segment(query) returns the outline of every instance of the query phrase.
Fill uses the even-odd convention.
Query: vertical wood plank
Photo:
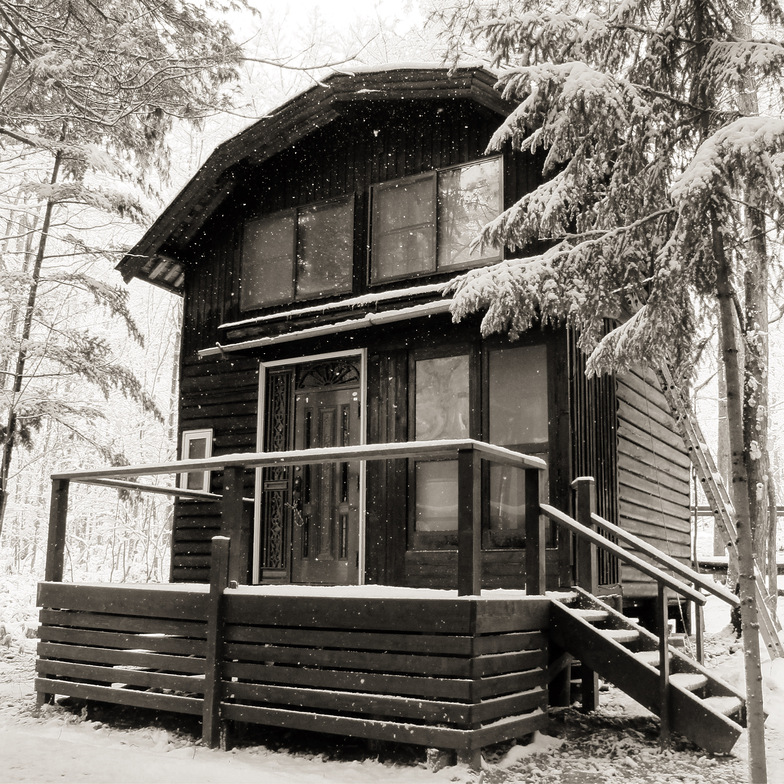
[[[668,590],[663,584],[659,583],[658,588],[656,611],[657,632],[659,637],[659,681],[660,703],[660,742],[663,748],[668,744],[670,735],[669,670],[670,666],[669,643],[668,594]]]
[[[69,479],[53,479],[52,483],[46,563],[45,570],[45,581],[50,582],[61,582],[63,577],[66,528],[69,487]]]
[[[697,660],[700,664],[704,664],[704,611],[703,606],[698,604],[695,601],[694,605],[695,615],[694,619],[696,640],[696,652]]]
[[[229,582],[230,541],[229,537],[219,536],[212,539],[212,558],[210,576],[210,590],[208,606],[206,646],[205,687],[202,720],[202,741],[212,749],[221,744],[222,724],[220,717],[220,704],[223,634],[223,609],[224,592]]]
[[[459,596],[480,595],[481,591],[481,459],[472,448],[458,450],[458,562],[457,579]]]
[[[598,558],[596,545],[579,537],[576,544],[576,585],[595,595],[598,590]],[[596,510],[596,490],[594,477],[578,477],[572,484],[576,494],[575,504],[576,516],[577,521],[592,530],[596,529],[591,516]]]
[[[223,482],[223,492],[221,504],[221,535],[230,539],[232,543],[229,559],[229,580],[242,584],[247,584],[249,576],[249,536],[250,532],[245,524],[245,517],[243,497],[244,485],[244,466],[228,466],[224,469]]]
[[[544,595],[546,588],[546,557],[545,526],[539,505],[540,481],[540,471],[536,469],[525,469],[525,506],[526,550],[525,554],[526,566],[526,579],[525,586],[527,595]]]

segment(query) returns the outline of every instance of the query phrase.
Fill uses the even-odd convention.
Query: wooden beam
[[[248,550],[250,530],[245,524],[243,491],[244,487],[244,466],[231,466],[224,469],[223,482],[223,494],[221,504],[221,535],[230,539],[232,544],[229,559],[229,580],[241,584],[247,584],[249,576],[249,554]]]
[[[546,545],[544,520],[541,513],[539,500],[540,484],[540,472],[533,468],[526,468],[525,473],[525,506],[526,548],[525,552],[526,566],[525,584],[526,592],[529,596],[544,595],[546,588]]]
[[[660,742],[663,748],[669,743],[671,721],[669,675],[670,668],[668,603],[667,588],[659,582],[658,588],[656,609],[659,643],[659,684],[660,724]]]
[[[480,596],[482,579],[481,548],[481,459],[475,449],[458,449],[458,553],[457,584],[459,596]]]
[[[597,548],[595,542],[578,536],[576,547],[576,584],[593,595],[598,592],[598,561]],[[596,530],[591,516],[596,512],[596,492],[595,481],[593,477],[579,477],[572,482],[572,487],[575,491],[575,517],[580,523],[590,529]]]
[[[52,484],[45,576],[46,582],[61,582],[63,575],[69,483],[68,479],[53,479]]]
[[[52,479],[66,479],[79,482],[96,478],[122,478],[136,476],[223,469],[234,466],[254,467],[330,463],[336,463],[351,460],[378,460],[412,458],[423,459],[454,459],[459,449],[473,448],[483,458],[496,463],[514,466],[518,468],[544,470],[547,464],[539,458],[522,454],[513,450],[471,439],[454,439],[441,441],[392,443],[274,452],[242,453],[195,460],[184,460],[165,463],[54,473]]]
[[[679,580],[674,578],[597,533],[581,524],[566,514],[548,504],[541,504],[540,508],[546,516],[579,536],[587,538],[648,576],[689,599],[703,605],[707,602],[705,596]]]
[[[230,540],[226,537],[221,536],[212,538],[212,557],[210,577],[210,588],[207,619],[207,632],[206,665],[202,722],[202,740],[209,748],[214,748],[220,744],[223,727],[220,712],[224,615],[224,592],[228,585],[229,574]]]

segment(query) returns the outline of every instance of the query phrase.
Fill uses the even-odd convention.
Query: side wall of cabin
[[[691,461],[655,372],[650,369],[635,369],[617,377],[618,421],[617,435],[619,514],[620,525],[671,556],[687,562],[690,558],[690,491]],[[621,571],[625,598],[648,597],[655,595],[655,585],[633,569],[624,566]]]

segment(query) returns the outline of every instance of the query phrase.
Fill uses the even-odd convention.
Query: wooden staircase
[[[573,656],[603,679],[615,685],[665,722],[662,712],[663,702],[667,725],[708,752],[726,755],[731,751],[745,724],[745,704],[742,695],[702,666],[673,647],[669,645],[668,676],[664,693],[661,684],[659,638],[583,589],[575,588],[571,593],[551,603],[551,642]]]

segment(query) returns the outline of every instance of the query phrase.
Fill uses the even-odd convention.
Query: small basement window
[[[243,311],[301,300],[313,299],[351,291],[353,280],[353,197],[339,199],[262,216],[246,222],[243,239],[240,292],[240,304]]]
[[[208,458],[212,456],[212,448],[213,432],[211,428],[201,430],[191,430],[182,432],[182,443],[181,460]],[[210,491],[210,471],[180,473],[177,486],[191,490]]]
[[[484,225],[499,215],[503,206],[502,181],[502,157],[495,157],[378,185],[372,188],[371,243],[371,283],[403,278],[474,266],[502,259],[502,249],[487,248],[472,252],[470,246]]]

